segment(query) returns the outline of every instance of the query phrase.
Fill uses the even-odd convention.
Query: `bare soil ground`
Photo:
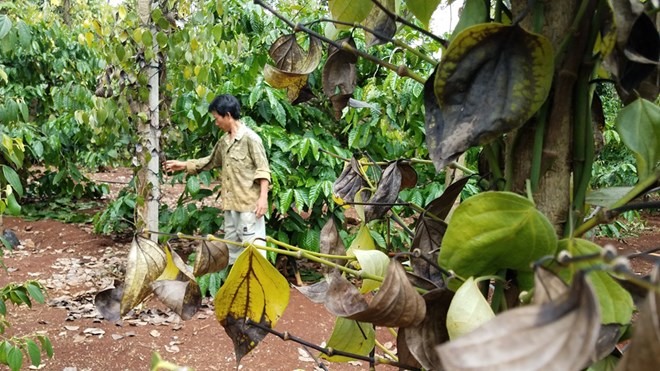
[[[7,335],[23,335],[33,333],[47,334],[53,344],[55,357],[45,360],[43,369],[75,371],[90,370],[147,370],[153,353],[158,352],[162,358],[179,365],[201,370],[228,370],[237,368],[231,341],[215,318],[211,301],[206,298],[200,311],[191,320],[183,321],[156,300],[148,300],[117,325],[103,320],[94,307],[93,301],[95,293],[112,285],[114,279],[122,275],[129,244],[93,234],[89,225],[66,224],[51,220],[29,221],[18,218],[5,217],[3,228],[11,228],[21,240],[21,247],[3,257],[6,270],[0,270],[0,287],[12,282],[39,280],[47,289],[47,305],[36,304],[31,308],[9,306],[7,319],[12,325]],[[318,352],[291,341],[284,341],[273,335],[268,335],[265,340],[243,359],[238,370],[368,370],[367,362],[329,363],[319,358]],[[335,321],[322,305],[312,303],[292,287],[290,303],[276,330],[300,337],[312,343],[321,344],[329,339]],[[611,243],[624,255],[660,247],[660,214],[646,214],[646,228],[636,236],[619,240],[601,239],[598,244]],[[632,261],[634,271],[646,274],[660,255],[656,254],[643,259],[637,258]],[[394,338],[386,331],[378,332],[378,340],[395,353]],[[121,175],[111,174],[107,178],[121,181]],[[170,189],[171,197],[175,198],[180,189]],[[380,365],[376,369],[395,369],[390,366]]]

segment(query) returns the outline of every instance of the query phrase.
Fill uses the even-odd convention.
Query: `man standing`
[[[269,165],[261,139],[256,133],[240,121],[240,103],[233,95],[223,94],[214,98],[208,109],[215,119],[216,126],[224,132],[214,147],[210,156],[183,161],[175,160],[168,160],[162,163],[166,172],[184,170],[191,175],[221,166],[221,198],[224,211],[224,239],[240,242],[252,241],[256,238],[266,239],[264,215],[268,208],[268,188],[271,179]],[[230,254],[229,265],[233,264],[242,250],[239,246],[228,245]],[[266,251],[260,250],[264,256]]]

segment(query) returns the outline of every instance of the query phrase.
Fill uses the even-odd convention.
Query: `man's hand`
[[[256,217],[259,218],[263,216],[267,212],[268,208],[267,197],[260,197],[257,201],[257,203],[255,211]]]
[[[170,172],[184,170],[186,169],[186,162],[184,161],[172,160],[166,160],[168,161],[164,161],[162,165],[164,169],[166,172]]]

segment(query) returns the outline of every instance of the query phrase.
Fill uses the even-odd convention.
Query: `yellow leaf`
[[[456,292],[451,302],[447,315],[447,329],[450,339],[455,339],[470,332],[491,319],[495,316],[490,306],[482,294],[473,278],[471,276],[467,281],[466,280]]]
[[[354,256],[353,250],[375,250],[376,248],[375,243],[370,233],[369,229],[366,225],[362,225],[359,230],[357,235],[351,244],[347,253],[348,256]]]
[[[191,51],[194,52],[198,50],[199,48],[199,43],[196,39],[192,39],[190,45]]]
[[[216,295],[214,301],[216,317],[234,343],[237,362],[257,345],[265,336],[267,332],[257,327],[250,325],[249,322],[256,323],[263,327],[273,328],[282,315],[288,304],[290,295],[288,282],[259,252],[255,247],[249,246],[238,257],[228,276],[226,281]]]
[[[204,86],[200,85],[198,85],[195,89],[195,90],[199,97],[203,98],[206,92],[206,88]]]

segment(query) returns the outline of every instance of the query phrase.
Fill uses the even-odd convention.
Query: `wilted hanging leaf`
[[[430,202],[418,220],[412,245],[413,249],[419,249],[422,255],[435,261],[438,261],[438,254],[442,240],[447,228],[447,224],[443,220],[449,212],[456,199],[469,179],[469,177],[465,177],[456,181],[446,188],[441,196]],[[413,271],[418,275],[431,281],[438,285],[442,285],[442,277],[440,271],[422,259],[413,259],[412,262]]]
[[[401,161],[397,161],[397,166],[401,175],[401,183],[400,190],[414,188],[417,184],[418,176],[415,170],[409,163]]]
[[[371,250],[353,249],[352,252],[356,257],[362,271],[375,276],[384,277],[387,271],[390,259],[386,254],[378,250]],[[366,293],[377,289],[381,286],[381,282],[369,279],[364,279],[360,291],[362,293]]]
[[[281,36],[270,47],[269,54],[276,64],[276,67],[268,65],[264,65],[264,80],[274,88],[287,88],[287,95],[290,102],[300,102],[311,98],[307,84],[308,75],[316,69],[320,61],[322,54],[321,43],[319,39],[310,36],[309,46],[308,51],[304,51],[298,42],[295,33]],[[303,94],[308,96],[302,98]]]
[[[290,292],[287,280],[263,257],[255,247],[249,246],[238,257],[225,282],[216,295],[214,301],[216,317],[234,343],[236,357],[238,363],[243,356],[249,352],[267,335],[266,331],[248,324],[247,320],[270,328],[274,327],[288,305]]]
[[[337,204],[342,205],[347,202],[349,203],[355,201],[355,195],[363,188],[367,186],[365,179],[361,170],[361,166],[356,158],[352,157],[349,164],[345,166],[342,172],[333,184],[333,198]]]
[[[278,89],[287,89],[287,97],[290,102],[296,101],[298,98],[302,89],[307,86],[308,74],[304,74],[282,71],[270,65],[266,64],[263,71],[264,79],[271,87]]]
[[[329,284],[327,280],[322,280],[311,285],[301,286],[292,286],[295,288],[306,297],[311,301],[317,304],[321,304],[325,303],[328,289],[329,289]]]
[[[470,332],[495,317],[495,316],[489,304],[484,297],[476,283],[471,276],[469,279],[464,282],[456,292],[453,298],[447,313],[447,329],[450,339],[455,339]]]
[[[404,328],[398,330],[396,341],[396,348],[397,352],[396,354],[398,359],[401,364],[410,366],[412,368],[421,369],[422,365],[411,352],[408,346],[406,338],[406,333]]]
[[[633,327],[633,336],[630,344],[616,369],[618,371],[655,370],[660,369],[660,340],[660,295],[657,291],[650,291],[640,309],[640,314]],[[660,269],[657,264],[651,274],[651,281],[656,288],[660,285]]]
[[[200,289],[190,269],[183,261],[176,252],[172,251],[167,247],[165,247],[167,261],[167,265],[163,272],[156,281],[151,284],[154,294],[167,306],[183,319],[188,320],[195,314],[201,305],[202,298]]]
[[[451,290],[444,288],[430,291],[423,295],[426,305],[426,315],[423,321],[418,325],[400,329],[405,336],[406,343],[409,350],[425,369],[430,370],[435,370],[440,368],[440,361],[439,356],[435,349],[439,345],[449,341],[449,337],[446,325],[447,313],[454,294]]]
[[[109,288],[99,292],[95,295],[94,302],[96,309],[103,317],[105,319],[111,322],[116,322],[121,318],[120,311],[120,305],[123,294],[123,285],[118,281],[114,281],[114,288]]]
[[[487,143],[502,134],[522,126],[543,104],[550,90],[554,67],[553,51],[550,41],[542,35],[527,32],[517,25],[508,26],[496,23],[488,23],[467,28],[454,39],[446,50],[434,76],[434,91],[437,102],[437,110],[433,109],[435,115],[426,118],[426,135],[428,150],[438,172],[471,146]],[[430,95],[424,94],[428,112]],[[426,83],[425,90],[431,86]]]
[[[349,281],[336,271],[328,277],[329,285],[324,305],[328,311],[334,315],[359,321],[372,323],[377,326],[392,327],[405,327],[417,325],[424,319],[426,308],[423,299],[412,286],[406,277],[405,271],[398,261],[393,258],[390,263],[381,288],[369,303]]]
[[[158,278],[166,267],[166,253],[156,243],[146,238],[139,236],[134,236],[127,259],[127,264],[124,285],[124,290],[120,308],[120,316],[124,315],[143,300],[151,291],[151,283]]]
[[[537,305],[548,303],[557,300],[568,292],[569,286],[558,276],[542,266],[537,266],[534,273],[535,275],[535,281],[533,303]]]
[[[365,19],[370,12],[373,6],[372,0],[328,0],[328,6],[333,19],[336,20],[348,23],[358,23]],[[350,26],[335,24],[336,27],[342,29],[350,28]]]
[[[609,208],[610,207],[624,196],[633,189],[632,185],[627,187],[612,187],[593,190],[588,191],[586,197],[585,202],[591,205]]]
[[[186,279],[184,280],[157,280],[151,284],[154,292],[159,299],[184,320],[190,319],[198,310],[201,305],[202,298],[199,286],[195,280]]]
[[[384,171],[378,184],[375,192],[369,200],[370,204],[365,206],[364,210],[365,214],[365,222],[381,218],[392,208],[392,204],[396,202],[401,186],[401,174],[396,162],[391,162]]]
[[[295,33],[293,34],[283,35],[272,44],[269,50],[269,54],[276,64],[277,68],[285,72],[289,72],[301,74],[308,74],[314,71],[317,67],[321,59],[322,54],[321,41],[315,37],[309,36],[309,46],[308,51],[304,51],[298,42]]]
[[[427,29],[432,15],[436,10],[441,1],[441,0],[405,0],[406,4],[408,8],[420,21]]]
[[[221,241],[212,241],[202,240],[200,244],[197,246],[195,260],[193,268],[193,276],[198,277],[208,273],[218,272],[228,266],[229,258],[229,252],[226,244]]]
[[[378,6],[373,6],[364,23],[364,26],[377,32],[388,39],[383,39],[369,32],[365,31],[365,39],[366,47],[369,47],[386,43],[393,37],[396,31],[396,24],[393,18],[390,16]],[[395,7],[395,0],[379,0],[380,4],[387,9],[393,14],[396,14]]]
[[[320,252],[324,254],[329,254],[342,256],[346,256],[346,249],[335,224],[334,218],[331,216],[325,224],[320,233]],[[342,259],[330,259],[330,261],[336,264],[342,264],[346,261]],[[324,265],[321,270],[326,274],[331,268]]]
[[[375,344],[375,330],[372,324],[366,323],[362,323],[337,316],[332,334],[327,342],[326,348],[330,348],[341,351],[364,356],[368,356],[373,349]],[[354,358],[337,355],[329,356],[322,353],[321,357],[332,362],[344,362],[353,361]]]
[[[600,315],[595,295],[584,274],[578,273],[569,292],[560,300],[540,305],[530,305],[506,311],[470,333],[437,347],[444,370],[488,370],[499,369],[522,370],[574,370],[584,368],[588,363],[596,342],[600,325]]]
[[[648,15],[642,12],[637,18],[633,24],[627,41],[623,49],[624,58],[619,58],[619,82],[624,89],[629,92],[637,88],[642,81],[651,73],[657,70],[660,53],[660,38],[654,22]]]
[[[654,171],[660,161],[660,107],[652,102],[639,98],[622,109],[618,114],[616,118],[616,128],[620,135],[622,140],[626,146],[634,152],[637,164],[638,179],[642,180],[651,175]]]
[[[456,209],[446,231],[438,259],[438,264],[446,269],[455,271],[459,277],[476,277],[494,274],[501,269],[512,269],[521,272],[532,272],[532,263],[544,256],[554,255],[557,245],[556,232],[546,217],[536,209],[533,203],[524,197],[508,192],[484,192],[469,198]],[[531,289],[531,282],[529,287],[521,287],[526,290]]]
[[[355,87],[357,78],[356,69],[357,56],[351,52],[329,45],[328,53],[328,57],[323,69],[322,78],[323,91],[325,95],[329,97],[332,102],[336,120],[341,118],[341,113],[343,109],[347,104],[349,99],[352,95]],[[337,40],[337,44],[342,45],[346,45],[353,49],[357,48],[353,39],[353,37]]]

